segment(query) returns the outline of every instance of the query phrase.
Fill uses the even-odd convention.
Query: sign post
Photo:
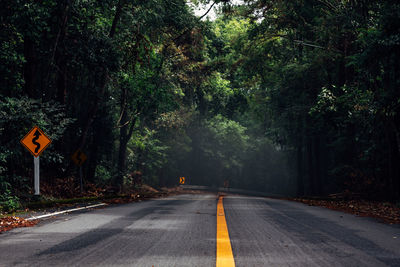
[[[40,171],[39,169],[40,165],[39,156],[38,157],[34,157],[34,183],[35,195],[40,195],[40,184],[39,175]]]
[[[74,163],[78,166],[79,166],[79,170],[80,182],[81,194],[83,191],[83,178],[82,167],[83,163],[87,160],[87,157],[85,153],[84,153],[79,149],[78,149],[72,154],[71,158]]]
[[[46,149],[51,142],[50,138],[48,138],[40,128],[35,125],[20,141],[23,146],[34,156],[34,185],[35,195],[40,195],[40,173],[39,168],[40,166],[39,161],[40,163],[39,157],[42,152]]]
[[[80,192],[83,193],[83,179],[82,166],[79,166],[80,181]]]

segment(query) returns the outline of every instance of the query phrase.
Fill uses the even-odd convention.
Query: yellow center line
[[[217,210],[217,244],[216,263],[216,267],[234,267],[235,265],[234,259],[232,251],[231,244],[228,231],[223,205],[223,198],[224,197],[220,196],[218,201]]]

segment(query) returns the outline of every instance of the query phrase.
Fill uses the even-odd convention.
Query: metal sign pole
[[[35,195],[40,195],[40,190],[39,173],[39,165],[40,167],[39,160],[39,155],[38,157],[34,157],[34,181]]]
[[[83,192],[83,179],[82,166],[79,167],[80,181],[80,190],[82,194]]]

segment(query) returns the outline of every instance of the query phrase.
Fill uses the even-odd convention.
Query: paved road
[[[372,219],[359,217],[318,207],[311,207],[300,203],[271,199],[248,197],[240,197],[232,196],[224,199],[224,205],[236,266],[351,266],[400,266],[400,227],[387,225],[379,223]]]
[[[15,229],[0,235],[0,266],[150,266],[216,266],[217,194],[188,194],[166,198],[109,207],[86,212],[73,213],[42,221],[37,227]],[[355,217],[351,215],[293,202],[255,197],[227,196],[223,200],[226,222],[229,233],[234,260],[237,266],[400,266],[400,227],[378,223],[372,219]]]

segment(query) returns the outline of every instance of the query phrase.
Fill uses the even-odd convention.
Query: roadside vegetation
[[[326,197],[332,194],[346,195],[346,199],[384,200],[396,203],[400,197],[400,4],[396,1],[343,0],[295,1],[246,0],[241,2],[217,0],[218,16],[212,20],[194,16],[193,6],[182,0],[167,0],[129,1],[125,0],[87,1],[69,0],[61,1],[3,0],[0,14],[0,211],[10,212],[20,209],[30,202],[33,194],[33,157],[20,143],[20,139],[36,124],[51,138],[52,143],[39,158],[44,198],[76,198],[95,191],[110,194],[126,194],[140,190],[142,183],[156,188],[176,186],[183,175],[189,184],[232,187],[298,197]],[[79,149],[88,157],[82,166],[84,190],[80,192],[79,169],[71,160],[71,155]],[[208,1],[191,1],[194,6]]]

